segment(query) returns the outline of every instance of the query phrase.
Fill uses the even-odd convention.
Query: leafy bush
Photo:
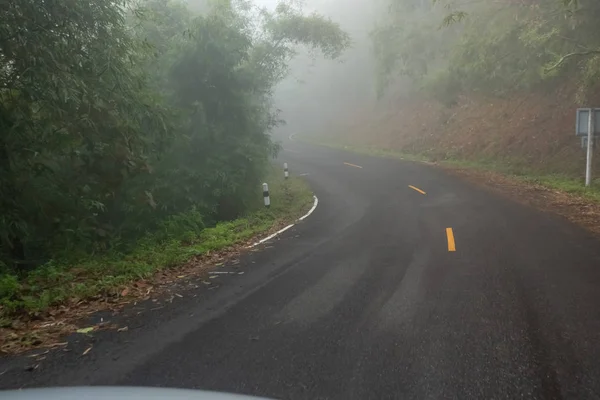
[[[99,295],[118,295],[124,286],[132,281],[149,277],[158,270],[175,267],[193,256],[204,254],[209,251],[216,251],[249,238],[272,227],[274,221],[296,218],[307,210],[312,202],[312,195],[305,182],[295,177],[285,182],[278,167],[276,178],[272,172],[268,179],[272,183],[271,192],[273,207],[266,211],[262,205],[262,195],[257,192],[254,202],[258,207],[244,217],[231,221],[219,222],[216,226],[207,228],[203,227],[201,214],[196,210],[171,216],[160,224],[161,228],[145,235],[125,252],[107,252],[75,261],[50,261],[41,267],[18,276],[7,273],[0,275],[0,321],[5,317],[10,317],[19,312],[38,314],[51,306],[69,301],[93,298]]]
[[[0,298],[11,300],[20,292],[21,286],[18,277],[14,275],[7,274],[0,276]]]
[[[172,239],[188,242],[193,240],[198,237],[205,228],[202,215],[195,208],[185,213],[180,213],[169,217],[160,223],[153,235],[156,240],[161,241]]]
[[[4,20],[0,30],[0,221],[0,261],[18,276],[44,264],[44,279],[53,279],[47,261],[84,258],[88,255],[128,251],[153,232],[157,241],[192,240],[203,228],[241,215],[249,209],[247,200],[255,192],[276,149],[268,134],[279,121],[270,96],[275,85],[284,77],[295,46],[304,45],[320,50],[326,57],[335,58],[349,45],[349,38],[335,23],[317,14],[305,16],[295,2],[287,2],[272,12],[256,10],[244,1],[217,0],[200,15],[192,15],[185,2],[157,0],[52,1],[24,0],[0,6]]]

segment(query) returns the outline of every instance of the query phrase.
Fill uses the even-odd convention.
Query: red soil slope
[[[435,160],[454,158],[477,161],[493,161],[515,169],[526,169],[544,173],[561,173],[580,177],[584,172],[585,152],[581,147],[581,141],[574,133],[576,103],[573,91],[566,88],[549,92],[526,93],[505,98],[487,98],[475,95],[461,98],[457,104],[448,108],[439,103],[413,97],[396,100],[385,106],[374,107],[379,111],[355,113],[353,120],[345,122],[345,126],[334,129],[331,137],[352,144],[389,149],[416,154],[424,154]],[[600,168],[599,154],[595,159]]]

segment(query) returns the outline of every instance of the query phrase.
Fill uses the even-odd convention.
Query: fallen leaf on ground
[[[173,295],[172,289],[167,286],[177,281],[176,277],[191,278],[199,278],[207,286],[207,290],[219,289],[218,280],[208,280],[208,273],[212,268],[230,266],[229,260],[234,257],[233,264],[240,264],[239,257],[245,247],[242,243],[233,248],[217,252],[211,251],[179,266],[181,270],[162,271],[154,275],[148,280],[135,281],[123,286],[117,286],[109,292],[83,298],[75,297],[68,299],[66,305],[53,306],[49,308],[46,315],[41,315],[34,320],[25,315],[18,317],[15,321],[11,321],[10,327],[0,327],[0,355],[21,353],[40,345],[65,352],[82,352],[81,348],[69,349],[70,342],[58,342],[61,338],[73,333],[90,335],[105,328],[101,325],[96,324],[92,327],[81,326],[80,320],[100,311],[109,311],[116,315],[121,312],[123,307],[129,304],[138,304],[158,295],[166,294]],[[199,284],[194,284],[190,282],[178,283],[187,289],[191,287],[198,288]],[[133,311],[131,315],[140,315],[146,313]],[[198,294],[191,294],[187,297],[198,297]],[[114,326],[109,329],[118,330],[119,326]],[[31,333],[38,335],[32,338]],[[162,309],[162,306],[153,309]]]
[[[84,356],[90,352],[92,350],[93,346],[91,346],[85,350],[82,354],[82,356]]]
[[[64,323],[64,321],[59,321],[55,322],[46,323],[39,325],[39,328],[45,328],[59,325],[63,325]]]
[[[124,332],[128,331],[128,327],[127,326],[125,327],[120,328],[116,331],[119,332]]]
[[[47,350],[41,353],[32,354],[27,356],[27,357],[32,358],[33,358],[44,355],[45,354],[49,353],[49,350]]]
[[[176,296],[180,298],[183,298],[183,296],[179,294],[175,293],[175,297]]]

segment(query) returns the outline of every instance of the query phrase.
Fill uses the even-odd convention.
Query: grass
[[[361,154],[383,157],[401,159],[411,161],[427,162],[436,161],[440,164],[483,171],[491,171],[500,173],[528,183],[534,183],[552,189],[577,195],[594,202],[600,203],[600,179],[594,179],[590,188],[584,185],[583,179],[561,174],[545,174],[525,167],[516,160],[467,160],[455,158],[449,158],[442,160],[434,160],[423,154],[409,154],[393,150],[374,147],[349,145],[307,137],[297,136],[298,139],[333,148],[341,149]]]
[[[538,184],[564,192],[578,195],[584,198],[595,202],[600,203],[600,182],[595,179],[590,187],[585,187],[581,180],[566,176],[560,175],[545,175],[543,176],[534,177],[528,176],[522,176],[520,179]]]
[[[151,233],[138,242],[134,249],[127,254],[107,254],[81,261],[75,265],[58,261],[51,261],[21,278],[11,274],[0,275],[0,320],[19,313],[36,314],[44,311],[53,306],[70,302],[117,294],[127,284],[140,279],[149,278],[158,271],[170,268],[175,268],[193,257],[224,249],[246,241],[264,232],[281,223],[294,221],[310,208],[313,202],[312,193],[306,183],[301,178],[293,177],[284,181],[282,170],[273,169],[265,179],[270,185],[271,207],[266,210],[263,205],[262,192],[257,192],[255,210],[242,218],[226,222],[222,222],[213,227],[202,229],[194,229],[195,221],[202,218],[194,212],[177,216],[180,221],[184,218],[186,227],[192,227],[183,232],[173,234],[169,232]],[[166,224],[164,229],[169,230],[170,225]]]
[[[600,203],[600,179],[593,180],[590,187],[585,187],[583,179],[570,176],[563,174],[545,174],[526,167],[520,166],[516,163],[488,160],[471,161],[455,159],[449,159],[441,162],[448,165],[484,171],[491,171],[501,173],[512,177],[523,182],[536,184],[548,188],[563,192],[577,195],[594,202]]]
[[[384,149],[373,146],[358,146],[323,140],[308,136],[296,136],[296,140],[299,140],[332,148],[349,151],[359,154],[372,155],[372,156],[401,159],[412,161],[429,161],[425,156],[416,154],[410,154],[388,149]]]

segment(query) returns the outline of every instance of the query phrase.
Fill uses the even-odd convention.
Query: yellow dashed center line
[[[448,243],[448,250],[449,252],[453,252],[456,251],[455,241],[453,232],[452,228],[446,228],[447,239]]]
[[[426,192],[414,186],[410,185],[408,185],[408,187],[422,194],[422,195],[426,195]]]
[[[344,163],[345,165],[353,167],[362,169],[364,167],[360,166],[353,164],[345,162]]]

